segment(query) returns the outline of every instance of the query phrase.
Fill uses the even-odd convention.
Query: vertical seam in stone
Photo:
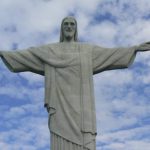
[[[81,83],[80,90],[81,94],[79,95],[81,95],[80,100],[80,104],[81,118],[81,133],[84,128],[84,124],[83,121],[84,123],[84,118],[82,109],[83,105],[83,91],[82,87],[83,89],[82,85],[83,87],[82,83],[83,79],[82,78],[82,63],[81,52],[80,45],[78,46],[80,61],[80,72],[81,74],[80,78],[81,82],[79,83]],[[82,133],[82,150],[83,150],[84,142],[84,136]]]

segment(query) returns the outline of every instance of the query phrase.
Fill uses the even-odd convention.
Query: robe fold
[[[93,74],[99,73],[106,70],[126,68],[134,61],[135,55],[136,46],[129,48],[105,48],[98,46],[75,42],[71,43],[58,43],[50,44],[39,47],[33,47],[26,50],[11,52],[2,52],[4,62],[11,71],[16,72],[29,71],[40,74],[45,76],[45,105],[50,106],[49,118],[49,122],[48,122],[50,130],[55,136],[61,137],[66,140],[76,144],[83,149],[95,150],[96,124],[95,106],[93,86]]]

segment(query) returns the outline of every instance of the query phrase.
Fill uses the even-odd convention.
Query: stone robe
[[[76,42],[70,43],[66,43],[58,43],[50,44],[38,47],[32,47],[26,50],[11,52],[2,52],[3,60],[9,69],[14,72],[18,72],[29,71],[43,75],[45,75],[45,104],[49,105],[50,109],[49,118],[49,126],[51,133],[52,133],[80,146],[84,149],[94,150],[93,141],[95,144],[96,130],[96,122],[95,107],[93,87],[93,74],[99,73],[106,70],[126,68],[134,61],[136,47],[126,48],[103,48],[103,47]],[[52,148],[52,150],[56,150],[59,148]],[[59,150],[64,150],[63,148]]]

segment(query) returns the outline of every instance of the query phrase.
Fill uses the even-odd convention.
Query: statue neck
[[[65,37],[63,41],[64,42],[70,42],[68,43],[72,42],[75,42],[74,37]]]

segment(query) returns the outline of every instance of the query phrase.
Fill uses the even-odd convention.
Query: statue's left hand
[[[138,46],[137,47],[136,51],[150,51],[150,42],[146,42],[146,43],[141,44]]]

